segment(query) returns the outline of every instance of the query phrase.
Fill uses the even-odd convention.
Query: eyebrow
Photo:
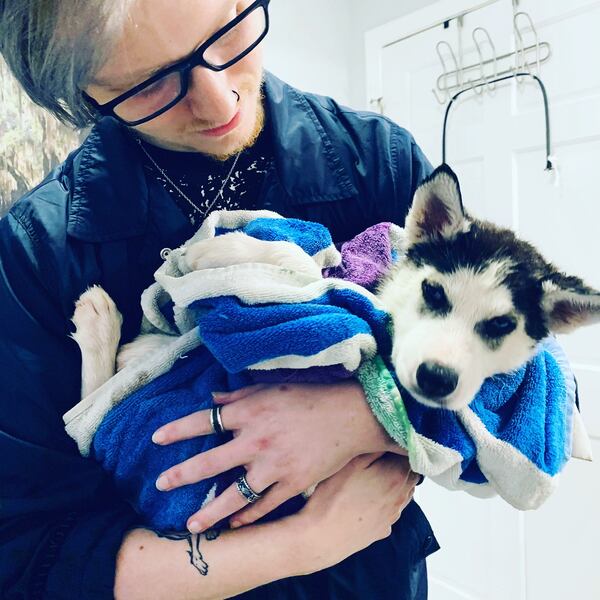
[[[120,81],[94,78],[91,80],[91,84],[103,87],[110,91],[116,92],[129,89],[150,78],[157,73],[188,58],[208,39],[228,23],[218,26],[212,34],[210,34],[187,55],[174,60],[168,63],[140,72],[128,75],[127,78]]]

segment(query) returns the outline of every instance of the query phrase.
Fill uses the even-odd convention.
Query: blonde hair
[[[94,110],[84,99],[81,92],[89,83],[94,74],[106,60],[112,44],[122,32],[128,13],[135,0],[6,0],[0,4],[0,51],[11,71],[32,101],[51,112],[61,121],[76,128],[82,128],[96,121],[98,117]]]

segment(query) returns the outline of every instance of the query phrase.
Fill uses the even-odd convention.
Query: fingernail
[[[231,528],[237,528],[241,526],[241,522],[240,522],[236,520],[231,522],[230,525]]]
[[[227,393],[223,392],[211,392],[214,399],[217,400],[225,398],[227,395]]]
[[[166,491],[169,487],[169,483],[168,479],[165,475],[161,475],[157,480],[155,486],[156,484],[157,489],[161,491]]]
[[[200,523],[196,521],[193,521],[188,524],[188,530],[192,533],[198,533],[202,530],[201,529]]]
[[[166,438],[166,434],[162,431],[161,430],[157,430],[152,436],[152,441],[157,444],[160,444],[164,442]]]

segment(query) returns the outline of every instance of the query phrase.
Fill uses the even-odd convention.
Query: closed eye
[[[510,315],[503,315],[478,323],[476,329],[481,336],[489,340],[500,340],[516,329],[517,323],[515,318]]]

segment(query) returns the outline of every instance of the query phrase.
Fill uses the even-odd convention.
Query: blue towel
[[[355,376],[360,380],[374,412],[391,436],[408,450],[412,468],[450,489],[461,489],[478,496],[500,495],[517,508],[535,508],[549,496],[556,484],[556,477],[570,456],[575,382],[562,352],[552,339],[546,340],[532,360],[516,372],[488,379],[470,406],[456,412],[424,407],[401,389],[386,359],[391,349],[390,315],[370,291],[369,273],[381,274],[401,252],[402,230],[387,223],[362,233],[359,241],[338,254],[326,229],[319,224],[287,219],[265,211],[213,212],[200,230],[183,248],[174,250],[155,276],[156,282],[143,297],[144,314],[157,330],[174,334],[172,344],[139,365],[130,365],[65,416],[68,430],[84,454],[89,453],[111,473],[121,491],[150,525],[159,529],[183,530],[190,515],[233,482],[240,472],[234,471],[166,493],[155,489],[155,480],[165,469],[227,441],[227,436],[210,435],[166,446],[153,445],[151,434],[163,424],[195,411],[212,407],[212,391],[234,390],[257,381],[326,381]],[[185,248],[196,241],[236,231],[274,243],[282,240],[298,244],[328,277],[313,278],[271,265],[253,263],[191,272],[185,269]],[[297,499],[281,511],[296,510],[301,500]]]

